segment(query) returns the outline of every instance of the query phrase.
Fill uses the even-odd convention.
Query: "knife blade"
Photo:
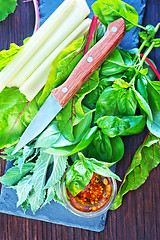
[[[52,90],[51,93],[38,112],[32,121],[29,125],[24,132],[15,148],[12,153],[12,155],[14,154],[42,132],[54,118],[67,104],[74,95],[86,81],[108,56],[117,46],[122,39],[125,33],[125,21],[121,18],[109,24],[106,32],[104,36],[87,52],[77,65],[68,78],[61,86]]]

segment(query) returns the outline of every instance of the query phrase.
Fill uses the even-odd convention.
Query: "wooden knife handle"
[[[125,33],[125,23],[122,17],[119,19],[109,24],[106,33],[101,40],[98,41],[84,56],[77,65],[68,78],[61,86],[52,90],[52,92],[55,97],[61,106],[64,108],[66,105],[74,95],[81,87],[86,81],[100,65],[108,56],[115,48],[119,43],[123,37]]]

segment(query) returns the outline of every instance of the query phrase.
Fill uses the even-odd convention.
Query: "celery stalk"
[[[60,52],[75,40],[83,35],[89,28],[91,21],[90,19],[86,19],[58,46],[51,54],[36,70],[28,79],[20,88],[20,90],[26,97],[30,102],[37,94],[45,84],[46,83],[49,72],[51,69],[53,60],[57,57]]]
[[[87,13],[84,15],[88,15],[89,10],[85,0],[83,0],[85,3],[81,5],[86,9],[81,9],[80,5],[81,0],[65,0],[60,6],[50,17],[39,29],[30,39],[26,44],[22,51],[21,51],[16,55],[15,59],[11,62],[1,71],[0,76],[0,93],[8,83],[14,79],[14,78],[17,74],[29,60],[42,46],[50,37],[54,32],[58,30],[61,25],[66,21],[67,17],[71,15],[72,11],[77,7],[77,4],[81,10],[80,11],[84,12],[85,11]],[[70,26],[71,24],[76,19],[72,19],[73,20],[70,22]],[[80,20],[82,21],[85,17],[84,17]],[[27,75],[28,73],[29,69],[27,69]],[[69,26],[65,26],[66,28]],[[76,18],[78,18],[77,15]],[[54,41],[53,44],[54,46]]]
[[[89,11],[88,7],[85,0],[76,0],[76,5],[72,12],[66,17],[65,21],[61,22],[59,28],[55,30],[55,31],[50,37],[36,53],[30,59],[23,67],[8,85],[8,86],[12,86],[21,87],[25,82],[33,73],[45,60],[59,45],[85,18],[88,15]]]

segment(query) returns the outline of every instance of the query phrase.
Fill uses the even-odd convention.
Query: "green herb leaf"
[[[151,122],[153,121],[153,118],[151,109],[149,105],[146,101],[141,95],[139,92],[134,89],[133,90],[135,94],[135,96],[138,102],[140,107],[145,111],[148,116]]]
[[[112,116],[107,116],[103,117],[99,119],[98,118],[97,124],[99,128],[101,128],[103,133],[107,135],[107,136],[112,138],[116,136],[121,135],[124,131],[130,127],[129,121],[125,121],[122,119],[118,117]]]
[[[93,175],[93,171],[94,172],[100,175],[108,177],[113,177],[118,180],[120,180],[120,178],[115,174],[111,172],[104,162],[97,161],[96,159],[90,158],[92,159],[87,158],[86,159],[82,153],[79,153],[79,156],[80,160],[75,161],[73,165],[69,168],[66,174],[66,186],[73,196],[75,196],[83,189],[88,185]]]
[[[152,82],[148,81],[148,86],[147,84],[148,90],[148,94],[149,104],[151,108],[153,119],[153,123],[148,116],[147,122],[147,126],[150,132],[156,136],[160,138],[160,94],[152,84]]]
[[[45,189],[49,188],[56,184],[62,177],[66,169],[67,163],[67,157],[55,156],[57,155],[53,156],[54,160],[53,160],[54,162],[52,171],[50,176],[45,186]]]
[[[0,0],[0,21],[3,21],[9,14],[14,12],[17,5],[17,0],[7,0],[3,1],[5,0]]]
[[[131,164],[124,178],[114,202],[111,208],[112,210],[118,208],[122,203],[123,196],[130,190],[134,190],[141,186],[146,180],[149,175],[150,171],[157,166],[160,162],[160,144],[159,139],[151,134],[150,133],[143,143],[138,149],[135,154]]]
[[[18,166],[14,166],[8,169],[6,173],[1,178],[0,176],[0,181],[1,183],[6,185],[10,187],[13,186],[14,186],[25,176],[30,173],[33,168],[36,165],[33,163],[25,163],[22,168],[20,172],[20,170]]]
[[[90,143],[89,148],[88,157],[91,158],[93,157],[100,161],[109,162],[111,162],[110,161],[112,157],[112,147],[110,141],[110,140],[106,135],[101,132],[101,130],[97,130],[91,144]]]
[[[76,94],[70,101],[66,106],[56,117],[57,121],[58,121],[60,130],[66,139],[72,142],[73,140],[74,142],[73,127],[77,124],[83,119],[85,114],[84,113],[82,106],[82,101],[86,94],[90,93],[93,90],[98,86],[99,80],[99,68],[87,81]]]
[[[49,167],[49,164],[53,162],[53,156],[49,155],[45,153],[41,152],[41,153],[36,162],[33,172],[32,181],[32,186],[33,184],[32,190],[29,195],[28,199],[33,213],[35,213],[40,207],[43,203],[45,199],[46,194],[46,190],[44,188],[46,180],[48,167]]]
[[[155,31],[155,27],[154,26],[149,24],[149,26],[148,24],[145,28],[148,34],[153,34]]]
[[[93,139],[94,136],[97,129],[96,125],[95,127],[91,128],[88,129],[80,142],[76,145],[77,144],[73,145],[59,148],[50,148],[46,150],[43,151],[49,154],[63,156],[68,156],[73,154],[84,149],[85,148],[90,144]]]
[[[127,68],[127,66],[125,64],[121,54],[119,50],[117,49],[116,48],[104,62],[102,65],[101,69],[100,74],[107,77],[111,75],[113,75],[124,72]]]
[[[55,196],[55,190],[53,186],[51,186],[47,191],[47,196],[45,201],[42,206],[42,207],[46,206],[46,204],[50,203],[53,199]]]
[[[110,0],[97,0],[92,6],[92,8],[94,12],[94,14],[98,16],[100,21],[105,25],[107,25],[112,22],[122,17],[123,18],[124,18],[126,26],[126,31],[132,30],[131,29],[135,26],[137,26],[138,22],[138,14],[136,10],[133,7],[126,3],[122,1],[118,0],[114,1]]]
[[[30,191],[31,191],[33,183],[32,185],[32,175],[26,175],[28,176],[24,177],[18,182],[17,187],[17,191],[18,199],[19,199],[17,203],[17,207],[26,201],[27,198]]]
[[[117,99],[118,99],[118,91],[111,87],[108,87],[103,91],[98,100],[96,106],[95,119],[95,123],[100,117],[108,115],[110,116],[119,115]]]
[[[74,197],[75,196],[88,185],[93,175],[93,171],[81,161],[77,160],[68,170],[66,174],[66,185],[68,189],[71,193]]]

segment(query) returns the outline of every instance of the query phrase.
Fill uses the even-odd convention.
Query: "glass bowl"
[[[61,198],[66,208],[76,215],[87,218],[97,217],[98,216],[105,213],[111,206],[113,203],[116,196],[117,190],[117,186],[116,181],[114,178],[110,177],[104,177],[94,173],[94,176],[98,177],[102,183],[102,190],[101,191],[101,187],[97,188],[96,194],[98,194],[102,193],[101,197],[99,199],[95,197],[93,202],[91,199],[92,197],[88,199],[89,203],[87,202],[86,198],[79,198],[82,196],[86,196],[86,193],[88,193],[88,189],[92,186],[91,183],[95,184],[95,183],[92,177],[92,179],[88,185],[78,194],[74,197],[72,195],[66,187],[66,174],[64,174],[64,175],[61,182]],[[95,195],[93,189],[91,193]],[[92,196],[94,195],[89,195]]]

